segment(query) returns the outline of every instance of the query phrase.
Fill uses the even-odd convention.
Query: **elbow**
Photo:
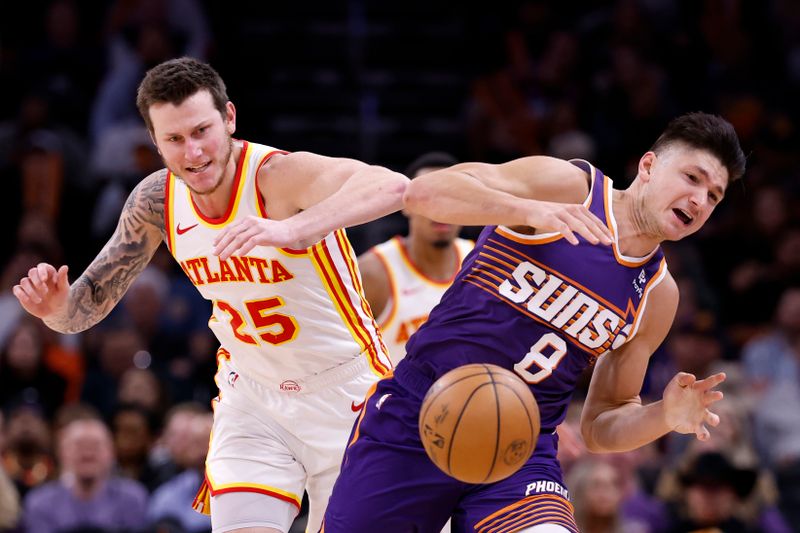
[[[587,451],[591,453],[604,453],[609,451],[609,450],[600,445],[596,437],[594,425],[595,421],[593,420],[588,420],[585,416],[581,421],[581,427],[580,425],[581,435]]]

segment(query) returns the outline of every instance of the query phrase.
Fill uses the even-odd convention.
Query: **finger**
[[[237,255],[245,255],[258,245],[258,243],[255,235],[246,241],[236,252]]]
[[[726,375],[723,371],[706,378],[697,382],[698,386],[703,390],[709,390],[715,387],[725,381]]]
[[[35,304],[39,304],[43,301],[43,297],[40,293],[32,283],[30,279],[26,277],[22,279],[19,285],[31,301],[31,302]]]
[[[68,272],[68,265],[63,265],[58,269],[56,280],[57,290],[62,291],[69,289]]]
[[[33,302],[28,295],[20,285],[16,285],[12,287],[12,292],[14,295],[23,306],[27,308],[29,305],[33,305]]]
[[[707,391],[704,395],[705,405],[709,405],[718,401],[722,399],[724,395],[721,391]]]
[[[33,286],[37,291],[42,291],[46,290],[46,286],[40,277],[39,272],[37,267],[32,267],[34,268],[29,269],[27,278]]]
[[[574,244],[572,245],[577,245],[579,242],[577,238],[574,234],[572,230],[566,222],[561,221],[556,227],[557,231],[563,235],[569,243]]]
[[[698,440],[702,441],[706,441],[710,438],[710,434],[708,430],[705,426],[701,424],[699,428],[695,433]]]
[[[42,283],[46,284],[53,280],[55,271],[52,266],[45,263],[39,263],[36,267],[39,277]]]
[[[683,372],[679,372],[677,375],[677,383],[681,388],[685,388],[690,386],[696,382],[696,377],[692,374],[687,373]]]
[[[706,410],[705,418],[705,422],[713,427],[717,427],[720,422],[720,417],[716,414],[708,410]]]
[[[581,216],[571,215],[567,223],[571,229],[579,234],[590,243],[595,245],[599,243],[600,241],[597,235],[596,236]]]
[[[219,257],[223,260],[227,260],[232,255],[237,254],[243,243],[249,238],[248,234],[250,230],[239,230],[236,234],[225,246],[219,253]]]
[[[214,255],[221,255],[222,251],[229,247],[236,239],[242,230],[243,229],[239,224],[226,228],[223,232],[214,248]]]
[[[610,245],[612,243],[610,229],[596,216],[583,207],[578,212],[578,217],[582,220],[588,231],[590,231],[597,239],[597,241],[606,245]]]

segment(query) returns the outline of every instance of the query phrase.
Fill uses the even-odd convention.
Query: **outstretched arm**
[[[619,452],[638,448],[661,437],[671,431],[682,433],[695,433],[698,439],[705,440],[710,436],[706,425],[717,426],[720,418],[709,410],[710,405],[722,398],[722,392],[713,389],[725,379],[725,375],[720,373],[701,380],[690,374],[679,372],[665,388],[662,400],[643,406],[639,395],[650,356],[664,339],[673,320],[678,301],[678,290],[673,279],[669,275],[650,295],[645,317],[636,336],[618,349],[601,356],[594,370],[582,415],[581,430],[588,449],[593,452]]]
[[[215,253],[225,258],[233,254],[244,254],[257,245],[298,248],[306,248],[334,230],[368,222],[399,210],[402,206],[402,197],[408,182],[406,177],[383,167],[370,165],[351,159],[327,157],[306,152],[297,152],[285,155],[275,155],[259,172],[259,189],[264,199],[269,219],[250,217],[225,229],[215,240]]]
[[[590,191],[586,172],[566,161],[546,156],[532,156],[497,165],[478,163],[464,163],[418,177],[411,181],[404,197],[404,207],[408,212],[422,215],[437,221],[465,225],[485,225],[526,226],[544,232],[561,232],[572,245],[578,243],[575,233],[580,234],[590,242],[610,244],[610,230],[582,204]]]
[[[28,312],[42,319],[50,328],[63,333],[73,333],[85,330],[96,324],[108,314],[123,296],[132,282],[147,265],[164,237],[164,197],[166,172],[162,170],[147,177],[131,192],[123,208],[116,230],[108,242],[82,275],[70,286],[67,277],[67,266],[62,266],[57,270],[51,265],[42,263],[31,269],[18,285],[13,287],[13,293]]]

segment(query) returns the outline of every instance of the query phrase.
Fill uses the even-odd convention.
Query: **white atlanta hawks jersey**
[[[387,273],[390,285],[391,295],[385,307],[377,319],[392,361],[395,366],[405,355],[405,344],[408,339],[427,319],[429,312],[439,301],[455,277],[464,258],[474,247],[474,241],[459,238],[454,241],[457,252],[457,261],[453,266],[452,277],[445,281],[437,281],[423,274],[411,260],[405,247],[403,238],[398,236],[371,249],[382,262]]]
[[[243,143],[227,213],[217,219],[204,216],[195,205],[186,184],[169,172],[167,178],[165,221],[168,247],[188,277],[204,297],[214,303],[209,325],[221,344],[221,353],[230,358],[238,371],[265,384],[283,383],[309,376],[364,356],[375,375],[385,375],[391,366],[364,296],[354,254],[344,230],[334,231],[305,251],[259,246],[244,255],[223,260],[213,254],[213,241],[223,228],[250,215],[268,217],[256,181],[257,172],[271,156],[280,151],[270,147],[238,140]]]

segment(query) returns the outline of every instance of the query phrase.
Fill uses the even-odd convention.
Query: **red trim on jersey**
[[[340,229],[335,232],[335,236],[337,243],[346,263],[351,280],[358,294],[362,309],[368,319],[374,333],[379,343],[381,349],[388,359],[388,351],[385,346],[377,324],[365,296],[354,254],[345,233],[345,229]],[[380,355],[374,343],[370,343],[369,348],[375,360],[380,362],[382,367],[386,368],[387,372],[391,365],[388,368],[380,359]],[[369,326],[362,321],[361,323],[369,336]]]
[[[277,153],[284,154],[288,154],[289,152],[281,150],[273,150],[264,156],[262,160],[259,163],[256,169],[256,186],[254,187],[257,200],[257,204],[260,214],[262,218],[269,218],[266,209],[263,197],[260,192],[258,186],[258,173],[263,165],[274,155]]]
[[[205,222],[216,225],[226,222],[231,215],[235,201],[238,195],[240,182],[242,178],[243,163],[247,152],[249,143],[246,141],[242,141],[242,146],[240,155],[237,164],[231,193],[225,213],[220,217],[214,218],[205,216],[196,204],[192,195],[189,195],[195,213]]]
[[[320,265],[323,266],[322,270],[328,283],[333,289],[332,291],[340,307],[344,312],[345,317],[350,326],[352,331],[356,334],[362,347],[370,353],[370,359],[372,362],[372,367],[382,374],[386,374],[388,369],[379,359],[376,354],[373,341],[368,334],[365,326],[358,318],[357,310],[350,300],[347,294],[347,288],[343,280],[336,269],[336,265],[327,246],[326,240],[322,240],[320,243],[312,248],[313,253],[316,257]],[[324,254],[330,266],[330,271],[324,267],[325,264],[320,256],[320,251]],[[342,300],[343,296],[347,301]],[[342,298],[338,293],[342,293]]]

